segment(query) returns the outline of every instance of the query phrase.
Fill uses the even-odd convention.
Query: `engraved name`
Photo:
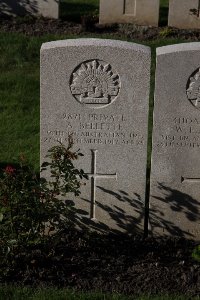
[[[198,118],[176,117],[171,120],[169,120],[170,125],[171,123],[170,129],[168,126],[167,130],[169,134],[164,133],[159,136],[157,143],[157,147],[181,148],[183,147],[186,148],[199,148],[200,146],[200,118]]]

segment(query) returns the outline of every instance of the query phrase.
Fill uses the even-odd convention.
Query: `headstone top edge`
[[[151,49],[150,47],[139,44],[129,42],[125,41],[106,39],[86,38],[83,38],[79,39],[73,39],[61,40],[43,43],[41,47],[41,51],[57,48],[69,47],[86,46],[96,46],[117,48],[134,50],[135,51],[139,51],[144,53],[149,54],[151,53]]]
[[[200,42],[193,42],[191,43],[184,43],[171,45],[160,47],[157,48],[156,51],[157,56],[162,55],[168,54],[176,52],[193,51],[200,51]]]

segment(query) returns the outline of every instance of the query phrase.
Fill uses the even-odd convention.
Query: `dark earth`
[[[35,286],[46,286],[69,287],[76,290],[91,291],[101,291],[110,293],[119,293],[136,296],[141,294],[152,295],[158,294],[183,295],[187,297],[186,299],[199,299],[200,295],[200,263],[191,256],[197,243],[181,239],[164,238],[160,239],[133,237],[108,235],[104,236],[71,230],[70,233],[63,234],[56,247],[36,248],[18,252],[15,257],[15,263],[8,273],[4,278],[0,278],[0,282],[13,283]]]
[[[139,26],[132,24],[122,24],[106,25],[108,26],[98,24],[98,19],[94,17],[89,16],[85,16],[81,18],[81,23],[70,22],[65,20],[56,20],[41,18],[35,18],[28,16],[30,17],[18,18],[12,18],[10,19],[0,18],[0,32],[15,32],[22,33],[28,36],[41,36],[45,34],[60,35],[74,35],[95,34],[95,38],[99,35],[106,35],[107,38],[111,37],[118,39],[130,39],[140,41],[147,41],[165,38],[185,40],[186,41],[200,41],[200,30],[181,30],[173,28],[165,27],[157,27]]]
[[[196,296],[200,298],[200,263],[192,257],[192,252],[199,243],[177,238],[164,238],[160,239],[125,236],[104,235],[104,236],[71,230],[62,237],[56,247],[28,249],[16,253],[15,263],[6,276],[0,276],[0,283],[17,283],[31,285],[55,285],[61,287],[69,287],[79,290],[96,290],[100,291],[136,295],[144,293],[148,295],[157,294],[176,294],[185,295],[188,300]],[[140,41],[145,41],[168,38],[189,41],[198,41],[200,37],[200,30],[181,30],[165,27],[156,28],[127,24],[123,25],[99,26],[94,18],[84,17],[81,24],[60,20],[37,19],[28,17],[29,18],[0,19],[0,32],[15,32],[22,33],[28,36],[41,36],[45,34],[60,35],[69,35],[73,36],[89,34],[102,35],[118,39],[130,39]]]

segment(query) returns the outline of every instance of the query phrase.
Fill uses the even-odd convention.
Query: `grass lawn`
[[[10,300],[189,300],[183,296],[157,296],[153,297],[143,296],[138,297],[130,296],[115,295],[100,293],[84,293],[71,291],[66,289],[46,288],[40,289],[36,289],[25,287],[10,287],[12,286],[2,287],[0,285],[0,300],[5,300],[3,299]]]

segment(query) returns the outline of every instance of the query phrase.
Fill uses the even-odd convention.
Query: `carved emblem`
[[[187,96],[191,103],[198,109],[200,109],[200,68],[198,68],[191,76],[188,81],[187,85],[187,89],[186,90]]]
[[[120,89],[120,79],[118,74],[112,69],[111,65],[99,60],[93,60],[84,62],[77,67],[74,71],[71,77],[70,82],[71,93],[80,103],[88,105],[93,108],[98,108],[103,107],[112,103],[117,97],[119,93]]]

